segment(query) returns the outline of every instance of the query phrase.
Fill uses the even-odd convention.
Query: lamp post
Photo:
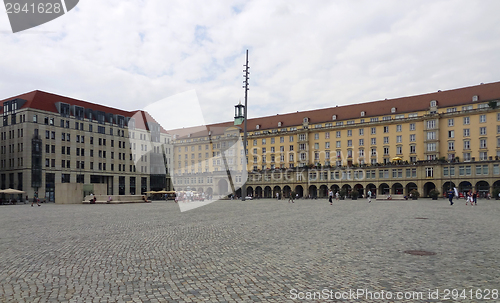
[[[247,164],[248,166],[247,159],[247,100],[249,80],[248,76],[249,74],[248,53],[248,48],[246,51],[246,64],[244,65],[245,69],[243,72],[244,72],[244,76],[245,80],[243,81],[244,85],[243,87],[245,90],[244,111],[244,137],[243,141],[244,157],[244,169],[247,170]],[[242,187],[242,201],[245,201],[245,198],[247,194],[246,191],[246,179]]]

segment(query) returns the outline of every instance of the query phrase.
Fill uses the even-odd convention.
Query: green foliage
[[[429,192],[429,196],[435,198],[435,197],[439,197],[440,193],[438,190],[434,189],[433,189]]]
[[[345,189],[341,189],[339,192],[339,196],[342,198],[345,198],[346,194],[347,196],[347,191]]]
[[[489,101],[488,104],[490,108],[495,109],[498,107],[497,101],[491,100],[493,101]]]
[[[420,193],[416,190],[414,188],[410,193],[413,199],[414,197],[418,198],[420,197]]]

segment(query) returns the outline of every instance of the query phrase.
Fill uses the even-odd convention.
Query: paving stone
[[[364,297],[341,302],[455,302],[444,298],[444,289],[473,291],[499,288],[500,231],[500,201],[480,200],[477,207],[465,206],[465,200],[450,206],[446,200],[431,200],[375,202],[343,200],[331,206],[324,200],[299,200],[292,204],[282,200],[263,199],[251,201],[220,201],[184,213],[172,202],[154,202],[149,204],[111,205],[65,205],[45,204],[37,209],[24,205],[0,206],[0,302],[306,302],[324,302],[324,299],[293,300],[291,291],[315,293],[324,291],[341,292],[364,290],[372,293],[389,292],[420,292],[426,296],[421,299],[382,300]],[[419,256],[407,254],[408,249],[435,252],[430,256]],[[429,300],[428,293],[437,289],[441,292],[438,300]],[[477,302],[479,298],[470,297],[456,301]]]

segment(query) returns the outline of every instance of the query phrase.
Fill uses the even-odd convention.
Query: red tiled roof
[[[484,84],[451,90],[406,97],[341,106],[321,109],[291,113],[248,119],[247,126],[248,130],[255,131],[258,124],[260,130],[272,129],[289,127],[302,125],[303,118],[309,118],[309,124],[332,122],[333,115],[336,115],[336,119],[341,121],[345,120],[361,118],[361,111],[365,111],[365,118],[380,116],[415,112],[428,110],[430,105],[430,101],[436,100],[439,107],[461,106],[462,105],[493,100],[500,99],[500,82]],[[193,136],[197,132],[196,127],[171,130],[169,133],[183,137],[189,134]],[[215,127],[228,127],[234,124],[232,121],[222,123],[207,125],[208,128]],[[472,98],[475,94],[479,97],[477,102],[472,102]],[[391,113],[392,107],[396,108],[396,113]],[[279,128],[278,122],[283,122]]]
[[[75,105],[91,109],[94,111],[102,111],[108,113],[122,115],[126,117],[131,117],[134,113],[126,111],[94,103],[79,100],[42,91],[36,90],[31,92],[8,98],[0,101],[2,102],[19,98],[27,100],[27,101],[22,108],[30,108],[57,113],[58,113],[55,105],[57,102],[61,102],[66,103],[71,105]],[[1,110],[3,112],[3,106]]]
[[[143,129],[148,129],[145,121],[158,123],[147,113],[143,111],[126,111],[98,104],[80,100],[59,95],[37,90],[27,93],[1,100],[0,103],[11,100],[18,98],[23,99],[28,101],[19,109],[27,108],[31,108],[56,113],[58,113],[55,103],[61,102],[82,107],[86,109],[92,109],[92,111],[100,111],[132,118],[136,113],[141,112],[141,114],[135,117],[136,128]],[[0,108],[0,113],[3,113],[3,105]],[[163,129],[162,129],[162,134],[167,132]]]

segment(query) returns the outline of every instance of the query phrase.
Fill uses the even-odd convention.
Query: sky
[[[365,1],[333,1],[259,0],[251,1],[87,0],[82,0],[75,8],[59,18],[34,28],[13,34],[6,12],[0,10],[0,100],[36,89],[126,110],[153,109],[152,115],[168,129],[234,120],[234,105],[244,101],[243,76],[245,53],[249,49],[250,75],[248,97],[248,114],[250,118],[414,95],[500,81],[500,0],[473,1],[465,0],[400,1],[396,0]]]

